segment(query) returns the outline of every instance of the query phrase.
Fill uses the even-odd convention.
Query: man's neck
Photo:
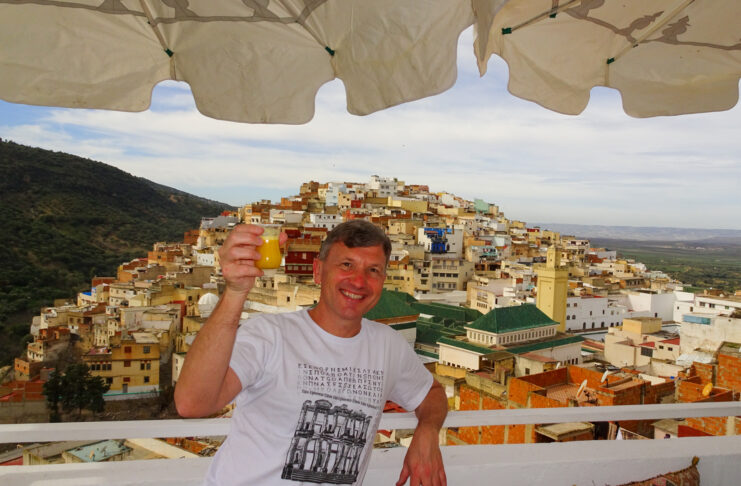
[[[308,311],[310,317],[316,324],[326,332],[335,336],[343,338],[349,338],[358,334],[362,328],[361,319],[354,321],[347,321],[333,315],[318,305]]]

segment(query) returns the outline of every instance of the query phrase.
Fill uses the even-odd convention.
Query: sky
[[[541,223],[741,229],[741,135],[741,106],[725,112],[644,119],[631,118],[623,112],[619,92],[605,88],[593,88],[588,108],[578,116],[561,115],[507,93],[507,63],[493,55],[485,77],[478,77],[470,29],[461,36],[458,49],[458,79],[454,87],[439,95],[360,117],[347,113],[343,85],[338,79],[322,87],[317,95],[315,119],[305,125],[254,125],[214,120],[198,113],[186,83],[164,82],[155,87],[151,109],[140,113],[37,107],[0,102],[0,137],[27,145],[66,152],[110,164],[132,174],[200,196],[234,205],[298,194],[301,183],[309,180],[367,182],[370,176],[395,177],[409,184],[427,184],[433,192],[447,191],[467,199],[479,198],[498,205],[508,218]]]

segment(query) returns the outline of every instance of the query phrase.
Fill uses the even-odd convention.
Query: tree
[[[96,413],[103,412],[105,405],[103,394],[109,390],[110,386],[104,382],[101,377],[91,375],[87,364],[77,363],[66,366],[64,374],[54,371],[44,386],[44,391],[51,414],[52,421],[59,421],[59,403],[66,413],[76,409],[80,418],[84,408]]]
[[[50,374],[48,381],[45,382],[43,386],[43,393],[46,397],[48,407],[50,411],[50,422],[59,422],[60,420],[59,404],[62,399],[62,392],[63,388],[62,379],[62,375],[56,370]]]

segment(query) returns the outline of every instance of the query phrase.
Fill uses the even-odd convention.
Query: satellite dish
[[[602,376],[600,382],[604,384],[608,376],[609,372],[609,370],[605,370],[604,374]]]
[[[576,394],[576,397],[577,399],[584,390],[587,384],[587,380],[585,379],[584,379],[579,388]]]
[[[558,363],[557,361],[557,365],[555,369],[559,369],[561,365],[561,364],[560,360]]]
[[[702,392],[702,396],[707,397],[709,396],[712,391],[713,387],[712,383],[707,383],[703,389]]]

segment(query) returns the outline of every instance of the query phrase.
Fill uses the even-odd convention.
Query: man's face
[[[346,328],[350,326],[359,326],[361,317],[374,307],[381,295],[385,278],[386,258],[382,246],[348,248],[344,243],[338,242],[332,245],[324,261],[314,259],[314,279],[321,287],[320,301],[316,309],[324,319],[329,319]]]

